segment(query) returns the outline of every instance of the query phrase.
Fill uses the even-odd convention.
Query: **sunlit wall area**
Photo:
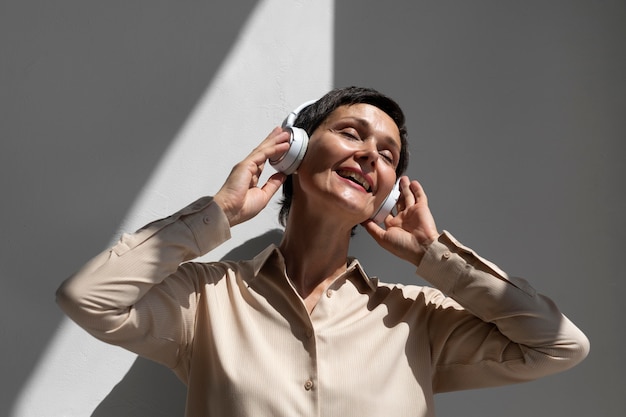
[[[3,340],[3,388],[0,412],[2,416],[181,415],[184,408],[183,387],[174,377],[122,350],[97,341],[62,316],[54,303],[54,288],[74,269],[118,238],[119,234],[169,214],[198,197],[216,192],[233,165],[251,151],[300,102],[318,97],[332,87],[333,55],[333,1],[286,2],[267,0],[236,2],[102,4],[62,2],[42,8],[27,2],[12,7],[12,17],[29,26],[22,28],[13,22],[1,27],[17,45],[8,45],[12,59],[7,72],[17,83],[4,90],[15,102],[2,102],[16,119],[9,122],[8,143],[3,143],[3,181],[11,181],[12,200],[7,209],[20,220],[8,225],[10,240],[3,240],[2,330],[12,336]],[[275,203],[257,218],[233,231],[233,239],[211,254],[219,258],[241,244],[278,227]],[[13,245],[17,243],[33,247],[25,254]]]

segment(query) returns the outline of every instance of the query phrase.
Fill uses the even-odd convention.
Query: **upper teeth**
[[[356,172],[352,171],[343,170],[339,170],[339,175],[345,178],[348,178],[353,180],[365,188],[365,190],[369,192],[370,190],[370,185],[364,177]]]

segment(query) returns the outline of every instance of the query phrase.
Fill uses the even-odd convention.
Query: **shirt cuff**
[[[478,270],[488,274],[502,281],[519,286],[511,282],[507,274],[496,265],[480,256],[470,248],[462,244],[448,232],[444,231],[437,240],[431,243],[428,248],[417,269],[417,274],[425,279],[446,294],[452,294],[457,283],[460,278],[468,274],[469,270]],[[530,291],[530,289],[520,288],[524,290]]]
[[[221,207],[210,198],[208,202],[204,201],[204,204],[199,204],[197,209],[192,211],[188,214],[184,215],[181,219],[189,228],[192,232],[196,241],[200,255],[204,255],[224,242],[231,238],[230,227],[228,219]]]
[[[188,235],[188,233],[178,234],[182,230],[175,224],[180,221],[184,228],[191,232],[194,240],[182,245],[193,251],[196,256],[202,256],[230,238],[230,226],[227,218],[218,204],[214,203],[212,197],[202,197],[179,211],[165,218],[151,222],[132,234],[124,233],[119,241],[112,249],[119,257],[158,234],[160,235],[164,232],[177,236],[175,240],[184,239],[183,235]],[[195,248],[190,247],[191,243],[195,243]]]

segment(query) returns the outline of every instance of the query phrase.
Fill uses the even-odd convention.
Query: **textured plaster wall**
[[[132,230],[218,188],[227,172],[294,106],[333,87],[355,84],[375,87],[397,99],[406,111],[411,141],[410,175],[423,181],[437,224],[511,273],[529,278],[536,288],[550,295],[591,338],[592,353],[582,365],[565,373],[520,386],[438,395],[438,416],[620,416],[626,414],[621,296],[626,289],[619,261],[624,248],[624,150],[626,102],[626,6],[623,1],[405,1],[345,0],[174,2],[159,0],[127,2],[9,0],[0,4],[0,175],[2,234],[0,241],[0,416],[182,416],[184,387],[168,370],[95,340],[64,318],[54,303],[54,291],[63,279],[93,255],[110,245],[123,230]],[[212,258],[248,257],[277,237],[274,204],[254,221],[236,228],[233,240],[212,254]],[[351,251],[380,279],[422,283],[409,267],[379,250],[363,230],[358,232]]]
[[[5,232],[2,243],[2,368],[3,389],[0,393],[0,416],[93,416],[183,415],[184,387],[170,372],[118,348],[96,341],[60,314],[54,303],[55,287],[85,261],[115,241],[120,234],[167,215],[200,196],[215,193],[234,164],[243,158],[300,102],[319,96],[332,87],[333,31],[333,1],[262,1],[224,2],[152,2],[112,3],[67,1],[37,4],[29,1],[2,6],[9,12],[0,13],[3,51],[8,51],[3,59],[2,188],[10,197],[4,199]],[[259,244],[248,241],[277,228],[275,204],[252,221],[236,229],[233,239],[211,254],[218,258],[247,242],[235,255],[249,257]]]

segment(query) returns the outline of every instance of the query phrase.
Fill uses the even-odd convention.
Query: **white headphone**
[[[295,172],[303,159],[307,149],[309,140],[309,136],[305,130],[294,126],[295,121],[302,110],[307,107],[316,102],[318,100],[311,100],[302,104],[288,114],[281,126],[290,132],[290,147],[286,153],[282,155],[277,159],[270,160],[270,163],[276,170],[289,175]],[[382,223],[391,212],[395,206],[400,196],[399,178],[389,195],[371,218],[375,223]]]
[[[305,155],[308,145],[309,138],[307,132],[303,129],[294,126],[296,118],[303,109],[316,102],[318,100],[311,100],[302,104],[290,113],[282,123],[282,127],[290,131],[291,136],[289,141],[290,147],[288,151],[279,158],[275,160],[270,160],[270,164],[277,170],[289,175],[295,172]]]

